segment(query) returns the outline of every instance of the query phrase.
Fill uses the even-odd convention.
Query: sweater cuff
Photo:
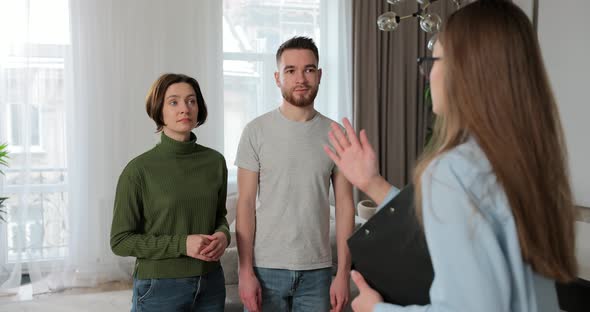
[[[187,245],[186,247],[187,239],[188,235],[181,235],[179,240],[178,243],[179,244],[178,249],[181,255],[187,255],[187,249],[186,251]]]
[[[214,232],[222,232],[226,237],[228,246],[230,245],[231,241],[231,236],[229,232],[229,228],[227,226],[223,225],[219,226]]]

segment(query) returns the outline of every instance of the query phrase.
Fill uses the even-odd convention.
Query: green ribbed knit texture
[[[123,171],[118,182],[116,193],[110,243],[114,253],[120,256],[132,256],[137,258],[134,272],[134,276],[140,279],[155,278],[177,278],[203,275],[219,267],[219,262],[206,262],[186,256],[186,239],[188,234],[212,234],[219,231],[225,234],[229,242],[230,238],[228,224],[226,219],[227,167],[223,156],[215,150],[196,144],[196,137],[192,133],[190,142],[179,142],[171,139],[162,133],[161,142],[152,149],[132,160]]]

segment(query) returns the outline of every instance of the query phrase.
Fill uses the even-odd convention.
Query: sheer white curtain
[[[325,115],[340,123],[342,118],[346,117],[350,119],[352,116],[352,0],[321,0],[320,15],[319,22],[321,39],[319,44],[320,56],[320,66],[323,71],[322,82],[318,96],[316,108]]]
[[[75,273],[75,279],[56,279],[60,288],[129,277],[132,258],[123,259],[113,255],[109,246],[109,236],[115,188],[120,173],[129,160],[150,148],[158,141],[159,135],[154,135],[155,125],[146,114],[144,100],[150,84],[161,74],[167,72],[183,73],[194,77],[200,82],[209,110],[208,122],[197,133],[199,142],[217,149],[221,148],[222,136],[223,112],[221,88],[221,41],[218,37],[221,25],[221,5],[216,0],[198,1],[187,0],[157,1],[80,0],[71,2],[72,46],[72,96],[68,110],[68,128],[73,130],[68,141],[68,149],[71,184],[70,188],[71,242],[70,255],[67,260],[67,273]]]
[[[65,59],[70,45],[68,23],[68,0],[47,1],[43,0],[18,1],[14,0],[0,0],[0,142],[6,142],[10,151],[9,168],[5,170],[6,176],[0,176],[0,195],[11,197],[6,203],[6,223],[0,222],[0,295],[16,293],[21,282],[22,273],[28,273],[32,279],[39,279],[43,271],[48,269],[56,259],[63,259],[67,251],[66,215],[68,200],[65,112]]]
[[[4,265],[0,281],[5,292],[19,285],[21,273],[28,271],[31,276],[34,293],[74,286],[91,286],[101,282],[130,278],[132,258],[124,259],[113,255],[109,246],[109,235],[115,189],[119,173],[130,159],[152,147],[158,140],[153,123],[145,113],[144,100],[150,84],[161,74],[167,72],[184,73],[194,77],[200,82],[209,110],[208,122],[196,132],[200,143],[222,151],[223,147],[223,124],[222,81],[221,2],[214,0],[195,1],[191,0],[157,1],[131,0],[71,0],[69,4],[71,39],[65,48],[63,90],[62,124],[49,121],[47,127],[54,132],[62,131],[63,143],[62,149],[51,153],[59,162],[52,166],[68,168],[63,184],[67,198],[60,206],[64,214],[59,231],[63,237],[63,253],[44,265],[37,256],[22,256],[12,263]],[[27,137],[31,133],[21,129],[24,143],[25,172],[34,171],[33,161],[35,157]],[[55,4],[58,0],[7,1],[30,6],[28,10],[42,2]],[[20,215],[27,212],[26,203],[8,193],[18,209]],[[9,32],[15,29],[14,23],[1,27]],[[33,90],[29,78],[22,87]],[[35,194],[35,189],[23,189],[24,194]],[[30,252],[24,243],[20,245],[25,255]],[[49,236],[47,226],[41,235],[47,240]],[[6,106],[3,100],[1,108],[4,119]],[[28,237],[30,231],[16,236]],[[26,101],[28,106],[33,106],[35,101]],[[25,21],[30,21],[34,18],[29,14]],[[34,127],[23,124],[22,129]],[[2,194],[8,189],[5,182]],[[52,19],[44,27],[56,22]]]

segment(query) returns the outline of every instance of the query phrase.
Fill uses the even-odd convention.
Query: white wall
[[[590,19],[587,18],[590,13],[590,0],[539,0],[539,16],[538,30],[541,47],[547,69],[558,104],[565,133],[568,148],[573,190],[577,205],[590,207],[590,71]]]

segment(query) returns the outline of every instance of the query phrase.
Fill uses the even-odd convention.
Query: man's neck
[[[303,107],[296,106],[284,101],[279,108],[282,115],[286,118],[292,121],[299,122],[305,122],[311,120],[317,113],[313,105],[314,104]]]

